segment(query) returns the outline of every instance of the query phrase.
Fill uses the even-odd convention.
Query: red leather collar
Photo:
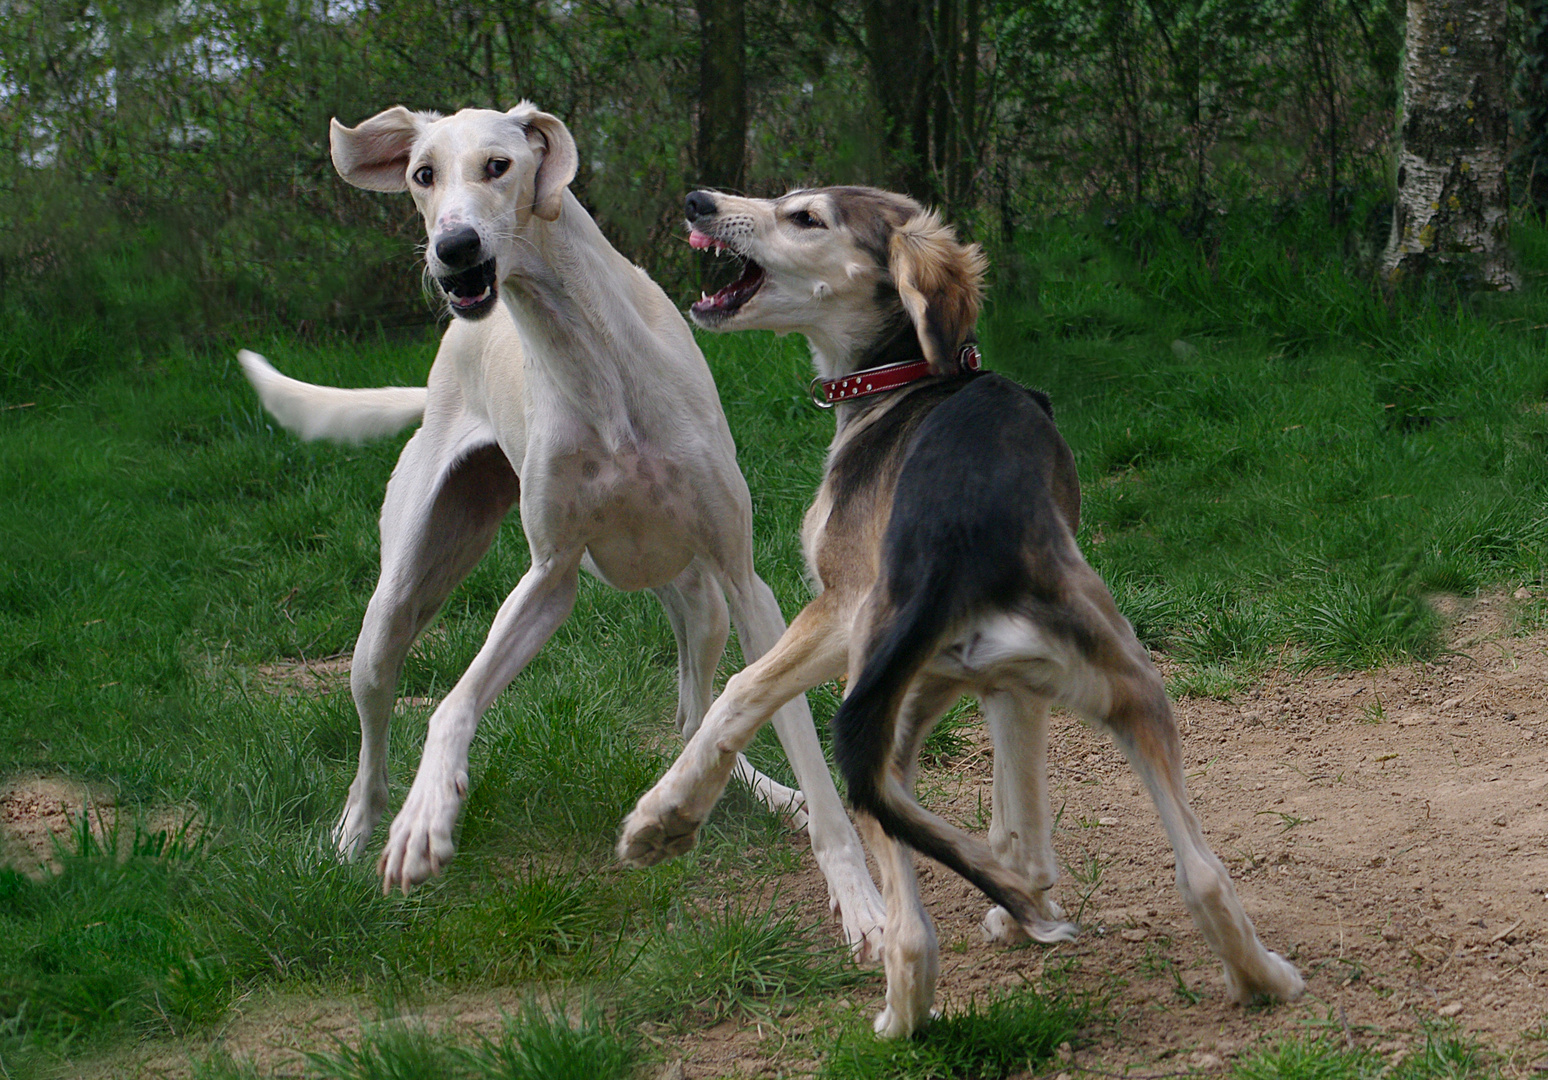
[[[813,378],[810,388],[813,402],[820,408],[831,408],[839,402],[870,396],[894,389],[934,374],[925,359],[895,363],[857,371],[838,379]],[[957,358],[961,369],[977,371],[981,365],[981,358],[976,344],[966,344],[959,352]]]

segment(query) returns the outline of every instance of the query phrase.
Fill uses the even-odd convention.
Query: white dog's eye
[[[433,169],[429,166],[422,166],[413,172],[412,178],[416,184],[422,187],[429,187],[433,183],[434,177]]]
[[[826,225],[807,210],[799,210],[789,214],[789,220],[801,228],[816,229],[825,229]]]
[[[511,164],[510,159],[496,158],[491,158],[486,162],[485,169],[486,176],[490,178],[497,178],[503,176],[508,170]]]

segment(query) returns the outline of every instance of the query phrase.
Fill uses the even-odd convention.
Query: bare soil
[[[111,793],[94,790],[63,777],[23,776],[13,778],[0,787],[0,865],[12,866],[38,879],[60,868],[56,857],[60,844],[67,844],[83,813],[99,842],[112,830],[116,814]]]
[[[952,872],[920,859],[921,888],[943,946],[938,1008],[1050,975],[1077,991],[1107,996],[1114,1023],[1068,1055],[1063,1070],[1214,1071],[1262,1039],[1324,1027],[1338,1039],[1395,1053],[1428,1023],[1447,1021],[1505,1055],[1507,1076],[1548,1073],[1548,1042],[1521,1038],[1531,1028],[1548,1033],[1548,634],[1510,638],[1511,600],[1492,597],[1458,610],[1453,652],[1436,663],[1357,674],[1274,672],[1236,702],[1192,698],[1177,703],[1192,803],[1266,945],[1295,960],[1307,981],[1306,998],[1288,1007],[1241,1009],[1223,999],[1223,977],[1175,891],[1172,853],[1147,796],[1113,744],[1068,716],[1054,715],[1049,758],[1051,804],[1062,811],[1054,842],[1065,871],[1055,893],[1084,929],[1077,943],[1005,949],[985,943],[978,927],[988,902]],[[961,760],[922,778],[920,794],[933,808],[968,827],[985,828],[992,776],[986,738]],[[778,1074],[780,1054],[720,1052],[707,1040],[683,1045],[688,1077]],[[817,914],[825,897],[821,881],[812,875],[788,885]],[[856,995],[870,1012],[880,1007],[880,987]]]

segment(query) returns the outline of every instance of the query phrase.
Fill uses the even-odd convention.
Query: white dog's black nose
[[[686,197],[685,206],[685,216],[690,223],[702,217],[714,214],[716,210],[716,205],[713,197],[710,193],[702,191],[693,191]]]
[[[437,257],[449,270],[462,270],[477,265],[480,261],[482,242],[478,233],[472,226],[464,226],[442,235],[436,242],[435,249]]]

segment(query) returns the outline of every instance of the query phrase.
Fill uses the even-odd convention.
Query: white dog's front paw
[[[1297,1000],[1305,990],[1304,981],[1294,965],[1274,951],[1264,950],[1264,960],[1257,971],[1233,970],[1228,964],[1225,968],[1227,997],[1238,1005],[1247,1005],[1262,997],[1285,1002]]]
[[[661,805],[667,801],[653,790],[644,796],[624,821],[616,850],[621,861],[631,866],[646,867],[683,854],[695,844],[702,819],[691,815],[687,808],[674,805]]]
[[[390,827],[389,836],[378,864],[385,892],[397,887],[406,894],[411,887],[437,874],[451,859],[455,851],[452,834],[468,783],[466,773],[459,773],[446,790],[434,792],[432,782],[426,780],[423,768],[402,808]]]
[[[332,834],[333,841],[340,857],[347,861],[353,861],[365,852],[372,832],[386,809],[387,795],[385,785],[363,791],[358,780],[352,784],[344,808]]]

